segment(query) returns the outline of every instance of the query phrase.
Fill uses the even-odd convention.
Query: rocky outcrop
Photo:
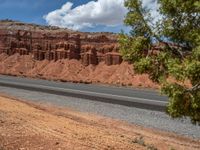
[[[44,28],[38,29],[37,25],[34,29],[34,25],[29,25],[25,26],[22,24],[16,23],[14,22],[5,24],[5,22],[0,22],[0,54],[5,52],[8,56],[18,53],[21,55],[30,55],[36,60],[42,61],[43,60],[55,61],[63,59],[74,59],[79,60],[82,64],[86,66],[91,65],[96,65],[103,62],[108,65],[116,65],[122,63],[122,58],[119,52],[119,48],[117,42],[117,35],[108,33],[84,33],[66,30],[61,29],[57,28],[53,30],[48,28]]]
[[[117,35],[108,33],[85,33],[77,32],[65,29],[61,29],[53,27],[48,27],[12,22],[0,22],[0,74],[38,78],[53,80],[59,80],[64,82],[97,83],[129,86],[158,88],[158,85],[154,84],[148,77],[148,75],[138,75],[134,73],[133,66],[127,62],[123,61],[119,51],[119,46],[117,43]]]
[[[120,54],[115,52],[108,52],[110,53],[106,53],[105,58],[105,64],[110,65],[116,65],[121,63],[122,62],[122,58]]]
[[[83,65],[87,66],[91,64],[96,65],[100,62],[98,61],[97,56],[97,51],[95,47],[93,46],[88,45],[84,45],[83,47],[82,45],[81,52],[81,60]]]

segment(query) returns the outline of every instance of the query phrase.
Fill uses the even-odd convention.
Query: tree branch
[[[200,82],[198,83],[194,86],[191,88],[186,90],[186,92],[193,92],[199,90],[200,90]]]

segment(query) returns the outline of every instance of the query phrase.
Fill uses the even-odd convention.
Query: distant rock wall
[[[121,64],[122,60],[122,57],[119,52],[119,46],[117,43],[117,37],[113,38],[114,37],[109,37],[109,33],[105,34],[104,33],[98,34],[94,34],[74,32],[75,33],[64,31],[66,32],[58,32],[36,31],[5,29],[0,29],[0,54],[5,53],[9,55],[14,55],[12,54],[18,53],[21,55],[31,55],[36,60],[52,60],[56,61],[62,59],[73,59],[80,60],[83,65],[87,66],[91,64],[96,65],[101,62],[105,62],[105,64],[110,65],[114,65]]]

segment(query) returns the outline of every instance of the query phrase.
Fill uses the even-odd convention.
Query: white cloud
[[[59,9],[53,11],[44,16],[44,18],[49,25],[57,26],[62,27],[66,27],[71,29],[78,30],[83,29],[89,27],[95,27],[96,25],[113,26],[113,27],[118,26],[123,24],[123,21],[125,16],[127,12],[127,10],[124,6],[124,0],[98,0],[96,1],[91,1],[83,5],[78,6],[74,8],[73,7],[73,3],[69,2],[65,4]],[[144,2],[144,6],[151,7],[156,7],[152,4],[152,0],[143,0]],[[155,13],[154,10],[153,13]],[[156,15],[158,14],[153,14]]]
[[[155,23],[159,18],[160,20],[161,16],[159,12],[158,13],[159,4],[158,6],[158,1],[156,0],[142,0],[143,4],[143,7],[145,7],[150,10],[151,15],[153,18],[153,22]]]
[[[92,27],[96,25],[116,26],[122,24],[123,24],[123,19],[127,12],[126,8],[124,6],[124,0],[100,0],[96,1],[92,1],[87,3],[83,5],[78,6],[74,8],[72,8],[73,4],[74,3],[68,2],[61,7],[61,8],[51,12],[44,16],[45,19],[49,25],[53,25],[62,27],[66,27],[68,28],[77,30],[82,29],[86,27]]]

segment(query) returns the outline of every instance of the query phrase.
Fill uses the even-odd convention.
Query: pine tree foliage
[[[140,74],[145,73],[149,74],[151,80],[161,85],[161,92],[169,97],[169,103],[167,107],[167,113],[173,117],[190,117],[192,122],[200,124],[200,2],[197,0],[157,0],[159,7],[159,11],[161,16],[155,24],[149,10],[143,6],[141,0],[125,0],[125,7],[127,7],[129,11],[124,21],[126,25],[131,27],[130,34],[121,33],[119,40],[122,54],[124,59],[133,63],[135,71]],[[159,52],[154,52],[155,43],[162,43],[159,47]]]

